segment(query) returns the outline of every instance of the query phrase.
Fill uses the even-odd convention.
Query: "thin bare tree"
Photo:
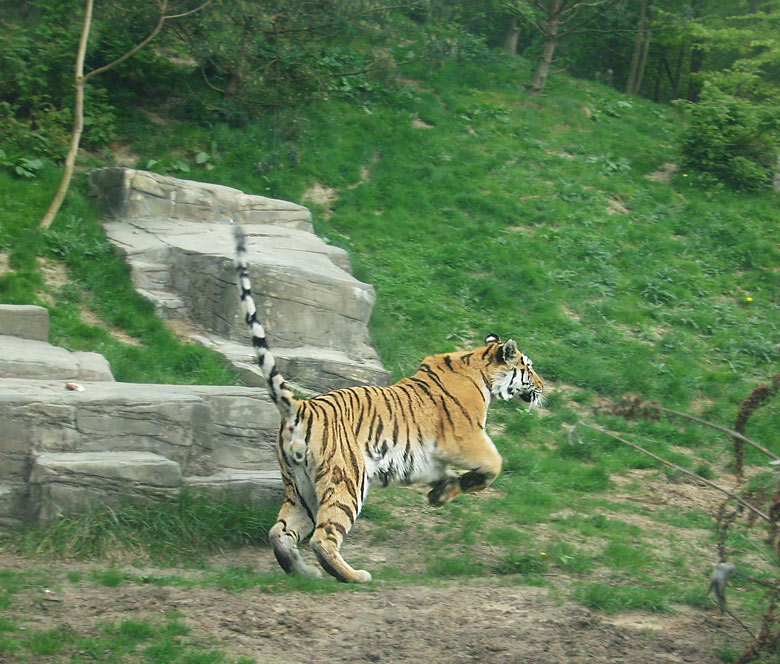
[[[65,159],[63,175],[53,199],[38,226],[44,229],[49,227],[56,216],[68,191],[73,174],[84,125],[84,99],[86,85],[91,78],[110,69],[132,57],[154,39],[166,21],[190,15],[210,4],[212,0],[206,0],[196,8],[177,14],[168,14],[168,0],[157,0],[159,15],[158,21],[148,36],[120,57],[105,65],[84,73],[84,64],[92,21],[94,0],[86,0],[81,33],[76,60],[74,83],[75,89],[74,120],[69,149]]]

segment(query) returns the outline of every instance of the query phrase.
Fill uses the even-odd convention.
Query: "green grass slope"
[[[149,119],[140,112],[125,117],[127,147],[143,169],[148,163],[181,177],[214,181],[251,192],[300,202],[315,184],[332,190],[329,200],[311,204],[318,234],[349,251],[358,277],[375,285],[378,297],[370,331],[384,361],[397,378],[410,372],[425,355],[481,344],[488,331],[515,338],[551,387],[546,416],[538,417],[517,404],[497,404],[490,418],[491,431],[505,459],[504,470],[489,497],[458,500],[437,513],[447,519],[432,526],[425,544],[436,561],[425,574],[437,576],[539,572],[551,564],[582,579],[572,594],[592,607],[668,609],[670,602],[702,603],[701,573],[711,562],[692,558],[685,544],[657,547],[671,528],[710,528],[712,521],[699,505],[650,513],[614,500],[611,474],[660,466],[642,454],[591,432],[582,447],[569,444],[568,428],[582,417],[619,431],[676,463],[716,478],[730,467],[730,441],[672,421],[631,421],[592,412],[591,407],[631,391],[729,426],[750,389],[778,370],[780,250],[778,195],[701,187],[694,174],[677,171],[667,183],[645,177],[677,157],[675,146],[682,118],[673,110],[591,83],[556,76],[544,97],[530,98],[522,89],[529,72],[524,65],[499,61],[478,66],[453,63],[437,70],[409,69],[400,87],[360,104],[330,99],[313,103],[302,118],[241,128]],[[10,253],[10,271],[0,278],[0,297],[5,301],[39,301],[43,281],[34,254],[65,260],[72,281],[52,293],[54,338],[63,344],[106,352],[122,380],[229,381],[208,353],[176,344],[131,291],[125,271],[100,236],[96,213],[90,209],[78,184],[52,231],[42,236],[32,230],[56,177],[20,184],[4,172],[0,176],[0,251]],[[401,538],[398,514],[409,506],[429,512],[415,492],[393,491],[371,498],[365,514],[377,542]],[[777,398],[752,416],[746,433],[780,454]],[[94,310],[107,324],[127,330],[142,345],[129,347],[78,319],[81,305]],[[620,516],[632,514],[652,519],[653,527],[636,527]],[[748,556],[758,545],[735,540],[734,547]],[[643,486],[631,483],[622,491],[640,493]],[[758,453],[749,453],[750,463],[766,463]],[[541,523],[552,524],[542,535],[533,528]],[[704,542],[716,560],[714,542]]]

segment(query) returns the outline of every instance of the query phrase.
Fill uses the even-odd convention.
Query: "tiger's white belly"
[[[411,448],[410,453],[406,455],[406,444],[395,444],[392,440],[384,440],[382,445],[375,445],[364,454],[367,476],[372,487],[376,486],[403,485],[419,483],[431,483],[437,481],[446,475],[446,463],[437,457],[435,446],[431,443]]]

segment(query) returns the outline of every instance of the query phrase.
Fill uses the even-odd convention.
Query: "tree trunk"
[[[632,94],[638,94],[641,88],[642,83],[646,67],[651,37],[651,32],[648,25],[646,28],[642,45],[640,59],[638,69],[634,83],[634,89]]]
[[[639,92],[644,74],[646,65],[651,36],[649,15],[649,11],[650,0],[641,0],[640,9],[635,38],[630,71],[625,90],[626,93],[633,95]]]
[[[45,229],[50,226],[60,208],[68,189],[75,168],[75,164],[83,128],[83,116],[85,81],[83,69],[88,38],[91,25],[93,5],[93,0],[86,0],[85,13],[81,36],[76,60],[75,83],[74,125],[69,148],[65,161],[63,175],[54,197],[50,205],[40,223],[40,227]]]
[[[533,94],[539,94],[544,87],[548,76],[557,43],[557,37],[548,37],[543,46],[542,52],[537,63],[534,73],[530,81],[527,85],[527,90]]]
[[[507,32],[503,44],[503,48],[511,57],[515,57],[517,54],[517,45],[520,33],[520,30],[515,17],[510,17],[508,21]]]
[[[654,87],[653,100],[655,103],[659,103],[660,91],[660,84],[662,77],[662,68],[663,64],[661,59],[659,59],[656,71],[655,83]]]
[[[641,0],[632,56],[629,74],[625,89],[625,94],[635,94],[636,83],[638,76],[639,66],[644,39],[645,21],[647,5],[647,0]]]
[[[551,0],[547,16],[547,25],[543,27],[543,33],[545,37],[542,50],[535,69],[531,79],[525,87],[532,94],[539,94],[544,87],[552,62],[558,39],[558,31],[560,18],[559,11],[559,4],[558,0]]]

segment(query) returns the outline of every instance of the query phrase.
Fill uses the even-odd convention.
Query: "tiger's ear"
[[[508,364],[512,363],[518,358],[519,352],[516,341],[510,338],[503,346],[503,356],[504,362]]]
[[[485,343],[486,345],[492,343],[500,343],[500,339],[498,335],[493,333],[489,333],[486,337],[485,339]]]

